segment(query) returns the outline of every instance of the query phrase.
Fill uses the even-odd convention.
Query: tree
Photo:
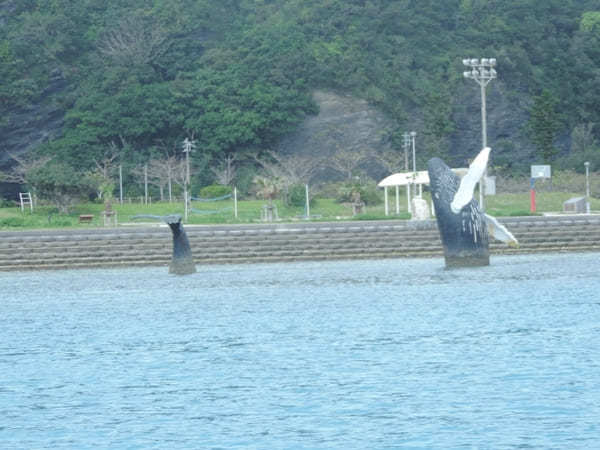
[[[274,206],[273,205],[273,201],[277,196],[281,189],[281,180],[274,177],[256,176],[254,179],[254,183],[256,187],[256,193],[258,197],[267,200],[270,207]]]
[[[115,186],[115,182],[112,178],[115,168],[115,161],[119,156],[118,150],[113,141],[111,145],[106,149],[101,157],[93,159],[95,167],[96,168],[89,173],[89,177],[94,180],[97,187],[97,192],[98,198],[107,200],[109,202],[112,197]]]
[[[96,186],[94,182],[84,174],[64,163],[53,160],[46,164],[31,171],[29,176],[32,184],[36,186],[36,193],[40,198],[45,199],[55,204],[61,213],[68,213],[71,206],[77,201],[87,197],[93,192]]]
[[[305,184],[309,182],[311,176],[322,163],[321,158],[315,158],[309,155],[301,154],[288,154],[276,153],[267,149],[261,156],[255,156],[256,160],[270,176],[282,180],[288,186],[294,184]]]
[[[448,159],[449,155],[449,137],[455,130],[455,126],[452,120],[452,101],[450,93],[446,89],[430,92],[426,95],[427,99],[424,106],[424,122],[426,126],[420,139],[420,146],[419,159],[423,162],[434,156],[444,159]],[[441,80],[439,84],[444,85]]]
[[[315,158],[309,155],[301,154],[282,154],[268,150],[259,155],[254,157],[268,175],[269,179],[278,180],[278,184],[284,192],[284,201],[288,203],[290,199],[290,191],[293,186],[298,185],[304,185],[309,183],[311,177],[323,161],[319,158]]]
[[[592,149],[597,147],[597,141],[593,133],[594,129],[594,124],[592,123],[578,124],[573,130],[571,134],[571,152],[577,152],[584,153]]]
[[[178,140],[189,131],[196,131],[199,145],[211,160],[272,147],[316,109],[309,94],[315,89],[326,89],[364,99],[384,112],[397,128],[408,123],[422,124],[419,159],[449,149],[466,120],[455,114],[460,103],[460,57],[474,55],[497,57],[502,80],[503,116],[519,116],[537,86],[545,86],[556,100],[555,110],[560,112],[557,135],[581,123],[600,123],[600,44],[600,11],[594,1],[556,0],[520,0],[516,2],[473,0],[438,1],[342,0],[158,0],[135,2],[120,0],[13,0],[3,3],[0,21],[0,147],[13,151],[24,115],[34,116],[41,136],[57,136],[47,132],[60,122],[63,134],[51,144],[42,143],[50,157],[57,156],[79,170],[91,170],[107,145],[123,138],[130,144],[122,154],[124,163],[147,161],[158,139]],[[519,141],[521,130],[501,119],[498,128],[506,141]],[[350,139],[340,146],[348,149],[358,141]],[[43,141],[30,132],[33,145]],[[519,157],[511,148],[509,158]]]
[[[184,159],[178,159],[172,156],[169,160],[169,165],[171,172],[171,180],[179,186],[184,190],[186,186],[187,180],[187,168],[186,163]]]
[[[394,150],[390,149],[377,155],[377,159],[382,165],[388,173],[395,173],[405,169],[405,157],[403,151]]]
[[[227,152],[222,159],[218,162],[216,166],[212,167],[211,170],[215,176],[218,183],[222,185],[227,186],[231,184],[235,178],[237,169],[235,162],[239,159],[237,155],[231,152]]]
[[[46,156],[40,157],[36,157],[30,154],[27,154],[23,156],[18,156],[11,154],[8,155],[18,164],[9,172],[0,172],[0,181],[17,184],[26,185],[35,192],[35,179],[34,175],[37,170],[45,166],[52,158]]]
[[[591,32],[600,33],[600,11],[588,11],[583,13],[581,18],[580,25],[580,30],[587,32]]]
[[[535,146],[539,155],[543,160],[547,164],[554,160],[558,152],[554,144],[555,135],[558,123],[558,117],[555,109],[556,101],[551,92],[545,89],[540,95],[535,97],[533,105],[530,111],[529,128],[530,139]]]
[[[150,182],[159,188],[161,201],[164,201],[164,189],[167,187],[169,202],[172,202],[172,182],[175,180],[177,171],[184,171],[182,161],[178,160],[175,156],[168,156],[161,158],[155,158],[149,161],[147,165],[147,171]]]
[[[342,149],[338,149],[332,157],[328,161],[330,167],[342,173],[349,180],[354,176],[356,171],[360,166],[364,162],[373,155],[373,151],[371,149],[361,148],[344,148]]]
[[[166,42],[168,36],[164,29],[157,23],[148,18],[145,19],[138,16],[129,16],[122,19],[112,28],[105,33],[98,43],[98,49],[101,54],[110,58],[119,64],[128,66],[132,64],[137,65],[150,64],[162,55],[167,49]]]

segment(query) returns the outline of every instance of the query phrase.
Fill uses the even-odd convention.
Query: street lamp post
[[[589,168],[590,164],[589,162],[585,162],[584,164],[586,172],[586,210],[587,214],[590,214],[591,210],[590,205],[590,198],[589,177]]]
[[[497,73],[494,68],[496,65],[496,58],[486,58],[478,59],[475,58],[471,59],[462,59],[463,65],[471,68],[471,70],[463,72],[464,77],[467,78],[473,79],[480,85],[481,91],[481,111],[482,133],[482,148],[487,147],[487,133],[486,110],[486,87],[492,79],[497,78]],[[480,180],[480,205],[483,211],[484,209],[483,197],[484,185]],[[483,176],[484,181],[487,174],[487,169]]]
[[[187,136],[183,142],[183,151],[186,156],[186,174],[184,184],[184,213],[185,221],[188,222],[189,208],[189,197],[188,192],[190,181],[189,153],[190,153],[195,145],[194,140],[190,141]]]

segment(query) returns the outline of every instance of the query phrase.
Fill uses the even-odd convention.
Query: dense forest
[[[392,125],[386,135],[391,149],[400,152],[403,132],[415,128],[419,133],[422,160],[436,153],[462,165],[466,145],[478,150],[478,136],[474,134],[465,145],[463,126],[479,127],[479,90],[473,81],[463,79],[462,58],[496,57],[498,78],[489,85],[490,128],[513,113],[519,127],[498,128],[489,141],[497,153],[493,165],[500,171],[526,172],[529,162],[546,162],[562,168],[582,169],[588,159],[599,169],[600,107],[600,0],[586,0],[270,0],[4,0],[0,2],[0,125],[1,163],[10,171],[15,158],[36,168],[29,178],[79,180],[82,174],[117,162],[134,166],[160,158],[181,158],[181,142],[187,137],[196,143],[191,157],[197,186],[221,181],[215,171],[201,170],[234,162],[238,165],[276,147],[277,142],[319,111],[312,94],[317,88],[361,98],[384,113]],[[27,137],[20,126],[38,116],[40,134]],[[225,182],[234,182],[234,173]]]

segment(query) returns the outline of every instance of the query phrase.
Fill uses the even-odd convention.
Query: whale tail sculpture
[[[482,212],[477,201],[473,197],[474,188],[485,172],[490,151],[487,146],[479,154],[471,164],[466,175],[461,180],[440,158],[432,158],[428,163],[428,169],[432,199],[434,204],[438,226],[444,250],[446,267],[461,267],[489,265],[489,235],[512,246],[518,246],[518,241],[507,229],[494,218]]]
[[[196,269],[187,235],[181,222],[182,217],[177,214],[164,216],[152,215],[137,215],[131,218],[134,219],[149,218],[162,221],[168,224],[173,236],[173,251],[172,260],[169,267],[169,273],[180,275],[195,273]]]

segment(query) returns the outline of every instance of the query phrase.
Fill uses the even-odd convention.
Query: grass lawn
[[[85,228],[103,225],[101,213],[105,205],[97,203],[86,203],[74,206],[68,214],[59,214],[55,208],[50,206],[38,206],[33,213],[26,211],[22,213],[18,207],[0,208],[0,226],[2,230],[76,227]],[[261,209],[267,203],[262,200],[243,200],[238,202],[238,218],[234,218],[233,201],[229,200],[207,203],[193,202],[188,222],[192,224],[216,224],[259,223],[261,219]],[[364,214],[352,218],[352,207],[348,204],[340,204],[331,199],[317,199],[310,210],[312,221],[407,219],[411,217],[407,212],[406,197],[401,194],[399,200],[400,215],[396,215],[396,200],[393,193],[389,197],[390,216],[385,216],[383,202],[375,206],[367,206]],[[495,217],[529,215],[530,201],[529,193],[524,194],[502,194],[486,197],[486,211]],[[142,214],[163,215],[184,213],[182,203],[155,203],[147,205],[136,203],[117,204],[112,207],[117,213],[119,223],[132,223],[135,215]],[[562,211],[563,201],[581,194],[558,192],[537,193],[537,214]],[[305,220],[305,212],[303,207],[291,207],[276,201],[278,215],[280,220],[286,222]],[[80,214],[92,214],[94,218],[91,224],[79,224]],[[591,210],[600,210],[600,200],[591,198]],[[139,221],[148,223],[149,219],[143,219]],[[428,193],[424,193],[425,198],[429,201]]]

